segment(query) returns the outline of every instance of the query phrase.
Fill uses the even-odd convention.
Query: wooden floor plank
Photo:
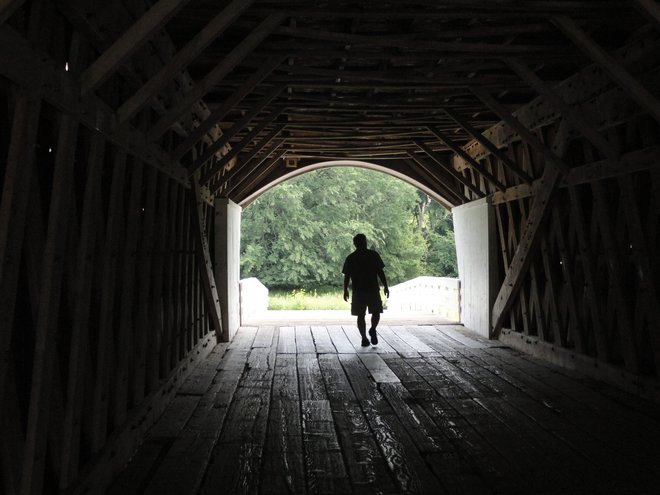
[[[296,359],[296,355],[281,353],[276,357],[267,435],[263,460],[263,475],[260,484],[260,492],[277,494],[300,493],[306,493],[305,467],[303,451],[302,428],[302,423]]]
[[[319,357],[319,362],[332,410],[333,417],[346,463],[349,476],[353,485],[359,487],[359,492],[368,494],[383,493],[398,493],[393,480],[384,458],[377,445],[367,420],[361,409],[337,355],[324,355]]]
[[[279,330],[279,338],[277,348],[277,353],[295,354],[297,351],[295,339],[295,327],[280,327]]]
[[[474,348],[481,348],[490,346],[489,342],[485,339],[477,339],[476,336],[471,337],[464,334],[461,330],[463,327],[460,325],[437,325],[433,327],[439,332],[467,347]]]
[[[371,376],[376,383],[389,383],[400,382],[399,378],[392,372],[385,361],[377,354],[359,354],[360,359],[371,375]]]
[[[390,326],[391,330],[401,339],[417,350],[417,352],[423,355],[426,354],[435,354],[436,350],[427,345],[423,342],[406,327],[404,326]]]
[[[377,442],[400,489],[404,493],[445,493],[438,479],[429,468],[414,442],[383,397],[378,391],[369,374],[365,374],[366,369],[358,357],[349,355],[340,355],[340,359],[353,388],[360,391],[356,396],[374,434]]]
[[[275,334],[275,326],[271,325],[257,327],[259,328],[251,347],[257,348],[258,347],[265,347],[269,348],[272,346],[273,338]]]
[[[296,350],[298,354],[305,353],[315,353],[316,351],[310,328],[309,326],[296,326],[295,328]]]
[[[331,339],[329,334],[327,328],[322,326],[311,326],[311,330],[314,342],[316,348],[316,352],[320,354],[329,353],[336,353],[337,351],[334,346]]]
[[[113,495],[147,493],[361,493],[535,494],[654,493],[660,480],[660,417],[656,407],[637,397],[627,402],[628,395],[570,371],[561,369],[466,332],[462,327],[380,327],[383,350],[359,351],[352,327],[242,327],[233,342],[219,346],[194,370],[125,470],[117,477],[107,492]]]
[[[229,344],[228,349],[250,349],[255,338],[257,331],[258,327],[240,327],[236,334],[232,340]]]
[[[259,477],[262,455],[265,443],[276,354],[276,348],[257,348],[250,352],[243,375],[236,390],[218,441],[214,448],[210,462],[199,492],[205,494],[217,493],[221,491],[233,492],[257,492],[260,482]]]
[[[378,329],[380,338],[384,339],[395,352],[404,357],[419,357],[421,356],[414,346],[408,344],[388,326],[379,326]]]
[[[332,342],[338,353],[346,353],[351,354],[355,353],[355,348],[347,337],[343,330],[341,326],[335,325],[331,325],[327,327],[327,329],[332,341]]]

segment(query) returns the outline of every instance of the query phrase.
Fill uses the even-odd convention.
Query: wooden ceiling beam
[[[275,29],[275,34],[297,38],[338,42],[349,45],[387,47],[421,50],[440,50],[453,53],[476,53],[482,55],[486,53],[494,55],[499,54],[538,53],[565,51],[565,47],[549,45],[507,45],[495,43],[472,42],[466,43],[459,43],[430,40],[410,39],[394,36],[361,35],[341,32],[322,31],[318,29],[286,27],[282,26]]]
[[[454,206],[465,203],[470,200],[463,193],[455,190],[450,185],[450,181],[454,181],[454,178],[448,174],[444,177],[437,173],[445,170],[430,166],[420,157],[412,151],[408,149],[407,154],[413,164],[411,168],[415,170],[426,179],[433,188],[446,198],[448,202]]]
[[[117,68],[146,43],[153,34],[164,26],[167,21],[171,18],[191,0],[160,0],[146,12],[121,36],[80,75],[81,92],[86,94],[94,90],[115,72]]]
[[[522,181],[529,184],[533,179],[507,156],[504,152],[498,148],[488,139],[468,122],[467,119],[454,110],[449,108],[443,108],[443,111],[451,118],[466,132],[479,142],[490,151],[492,155],[496,157],[506,167],[513,173],[519,177]]]
[[[157,122],[148,133],[149,139],[153,141],[162,135],[176,120],[209,91],[232,70],[270,34],[286,17],[286,13],[278,13],[268,17],[233,49],[228,56],[224,59],[196,85]]]
[[[198,169],[218,151],[229,142],[229,140],[246,127],[250,121],[265,109],[268,104],[279,95],[285,86],[281,85],[275,87],[249,111],[219,138],[208,147],[204,151],[191,165],[188,169],[190,175]]]
[[[251,175],[255,172],[261,169],[268,169],[271,163],[276,162],[286,155],[287,149],[279,149],[286,141],[286,139],[280,138],[274,140],[267,150],[261,152],[249,162],[242,167],[240,172],[233,176],[230,180],[225,182],[225,186],[222,192],[223,196],[229,196]]]
[[[568,173],[569,167],[553,151],[540,141],[537,137],[506,110],[503,105],[498,102],[489,94],[479,88],[470,88],[474,94],[508,125],[516,131],[522,139],[539,152],[547,161],[551,165],[563,173]]]
[[[190,64],[195,57],[214,40],[252,4],[255,0],[235,0],[217,15],[193,38],[180,50],[126,101],[117,110],[118,117],[120,122],[128,121],[155,96],[172,77],[175,73]]]
[[[634,0],[638,7],[638,10],[651,19],[649,20],[655,23],[656,27],[660,27],[660,5],[654,0]]]
[[[485,196],[483,192],[482,192],[465,177],[459,172],[454,169],[450,164],[445,162],[445,160],[441,158],[439,154],[430,148],[426,143],[421,140],[413,140],[414,144],[421,150],[428,155],[431,160],[440,166],[444,170],[470,190],[473,193],[478,197],[481,198]]]
[[[428,128],[436,137],[442,141],[458,155],[466,161],[475,172],[481,175],[497,189],[500,191],[504,191],[507,187],[499,181],[495,176],[486,170],[484,166],[474,159],[468,154],[456,143],[437,127],[431,126]]]
[[[201,177],[201,183],[206,183],[212,179],[229,161],[235,157],[265,129],[269,125],[282,113],[284,107],[276,107],[269,115],[265,117],[247,134],[236,144],[232,147],[230,151],[212,165],[206,173]]]
[[[660,101],[649,91],[612,56],[601,47],[591,38],[571,19],[565,16],[554,16],[553,22],[575,45],[606,71],[615,82],[646,111],[654,117],[660,123]]]
[[[592,124],[580,113],[563,100],[554,90],[543,81],[525,64],[520,60],[513,58],[508,58],[504,60],[510,68],[532,87],[560,112],[563,116],[575,129],[583,134],[595,147],[603,152],[608,157],[615,159],[617,155],[616,151],[604,137],[596,131]]]
[[[278,124],[265,136],[248,151],[246,153],[243,159],[242,163],[246,164],[261,150],[268,146],[272,140],[276,138],[280,132],[284,129],[284,124]],[[219,189],[236,175],[243,169],[243,166],[237,162],[235,166],[220,178],[219,182],[215,183],[210,188],[215,195]]]
[[[13,13],[25,3],[25,0],[0,0],[0,24],[4,23]]]
[[[283,58],[279,59],[272,59],[263,65],[254,73],[233,93],[228,98],[223,101],[221,105],[213,109],[208,117],[195,128],[183,142],[177,146],[173,153],[173,157],[178,160],[182,158],[210,129],[217,124],[239,103],[250,93],[282,62]]]
[[[237,184],[236,188],[232,188],[229,194],[233,193],[232,196],[236,202],[240,201],[244,196],[255,188],[257,184],[272,173],[272,172],[279,164],[279,162],[286,154],[288,150],[284,149],[279,151],[262,166],[253,171],[243,179],[242,178],[241,184]]]

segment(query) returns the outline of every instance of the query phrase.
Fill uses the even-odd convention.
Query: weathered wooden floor
[[[243,493],[418,493],[481,494],[658,493],[660,480],[660,413],[656,406],[597,382],[535,360],[513,350],[468,334],[459,326],[381,327],[379,347],[362,349],[354,326],[243,327],[230,345],[219,345],[205,362],[194,371],[123,473],[115,481],[108,493],[194,494]]]

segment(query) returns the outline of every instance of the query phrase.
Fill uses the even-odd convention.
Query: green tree
[[[271,288],[303,288],[340,287],[342,278],[341,269],[344,258],[353,249],[352,238],[355,233],[362,232],[367,236],[370,246],[380,252],[386,265],[387,277],[394,284],[425,273],[425,264],[431,259],[424,231],[419,228],[418,203],[419,196],[416,189],[400,180],[382,173],[355,168],[328,168],[308,173],[277,186],[254,201],[243,213],[241,269],[243,277],[254,276]],[[429,226],[435,220],[430,207],[425,212]]]

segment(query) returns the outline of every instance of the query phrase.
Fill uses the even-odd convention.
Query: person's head
[[[365,235],[361,233],[358,234],[353,237],[353,242],[356,248],[362,249],[366,249],[367,247],[367,239]]]

